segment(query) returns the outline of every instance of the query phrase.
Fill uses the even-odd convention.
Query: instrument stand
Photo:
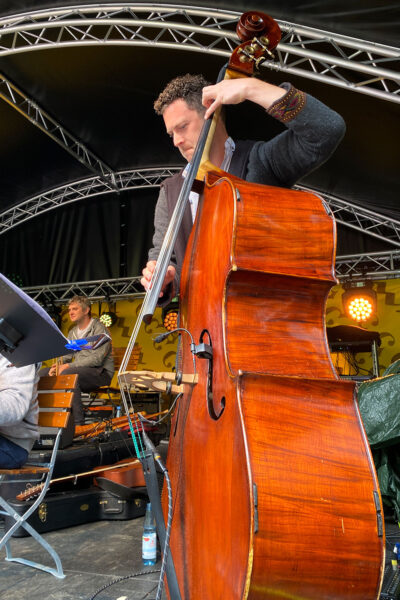
[[[154,457],[154,452],[151,450],[145,453],[141,460],[143,468],[144,476],[149,497],[156,522],[157,533],[160,541],[161,548],[164,548],[166,535],[166,529],[161,504],[161,499]],[[171,552],[169,550],[166,563],[166,575],[168,583],[168,587],[171,600],[181,600],[181,597],[177,580],[176,573]]]

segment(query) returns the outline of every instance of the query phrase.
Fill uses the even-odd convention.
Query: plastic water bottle
[[[146,509],[143,531],[142,542],[142,555],[143,565],[156,565],[157,550],[157,546],[156,529],[155,519],[153,515],[151,507],[151,503],[148,503]]]

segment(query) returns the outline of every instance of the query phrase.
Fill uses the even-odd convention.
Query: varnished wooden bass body
[[[197,358],[198,385],[188,388],[179,400],[172,424],[167,464],[172,482],[174,509],[171,540],[171,549],[183,600],[286,600],[373,600],[379,596],[384,555],[383,521],[379,492],[371,456],[357,408],[353,382],[339,381],[330,360],[325,330],[325,301],[335,279],[333,272],[335,241],[335,223],[317,195],[242,182],[228,175],[218,176],[209,173],[188,247],[181,279],[181,326],[191,332],[195,341],[212,347],[212,360]],[[194,372],[189,335],[182,334],[182,373]]]

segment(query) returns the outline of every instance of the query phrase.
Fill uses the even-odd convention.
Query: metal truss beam
[[[20,224],[45,212],[70,203],[114,192],[98,177],[92,177],[59,187],[27,200],[0,214],[0,235]],[[318,194],[329,206],[337,222],[345,226],[356,230],[363,234],[372,236],[400,248],[400,222],[388,218],[371,211],[334,197],[303,186],[296,186],[296,188]],[[369,275],[373,272],[378,276],[387,277],[398,276],[397,270],[397,262],[400,251],[386,251],[388,252],[359,255],[337,256],[337,277],[357,276],[365,273],[366,267]],[[164,179],[174,174],[180,170],[180,166],[173,167],[127,170],[116,173],[116,183],[120,192],[130,190],[145,188],[158,188]],[[354,272],[351,270],[354,264]]]
[[[66,204],[114,192],[100,177],[91,177],[58,187],[28,199],[9,209],[0,213],[0,235],[12,228],[42,213],[59,207]],[[296,188],[318,194],[327,202],[337,222],[345,226],[393,245],[400,248],[400,222],[327,194],[312,189],[305,186],[296,186]],[[127,170],[115,173],[115,181],[119,192],[143,188],[158,188],[164,179],[178,172],[182,168],[178,166],[160,168],[150,168]]]
[[[12,228],[45,212],[70,203],[91,198],[96,196],[116,192],[103,178],[95,176],[60,186],[26,200],[0,213],[0,235],[5,233]],[[181,166],[165,168],[147,168],[121,171],[115,173],[114,181],[118,192],[143,188],[158,188],[163,180],[179,171]]]
[[[116,5],[99,3],[92,6],[81,5],[43,11],[35,11],[0,19],[0,56],[36,50],[73,46],[106,45],[136,45],[206,53],[228,57],[238,42],[235,30],[240,13],[197,7],[132,3]],[[395,102],[400,102],[400,49],[368,42],[286,22],[278,21],[282,31],[282,39],[277,48],[275,62],[267,61],[261,66],[289,73]],[[157,187],[164,178],[174,173],[179,168],[134,170],[115,173],[28,97],[0,74],[0,96],[91,170],[96,176],[59,187],[25,201],[0,215],[0,235],[15,226],[43,212],[68,203],[102,194],[144,187]],[[400,247],[400,223],[368,210],[325,194],[323,198],[329,205],[338,223],[387,242]],[[386,278],[399,276],[399,252],[387,252],[337,257],[336,265],[338,278],[363,277]],[[131,296],[130,288],[118,287],[140,279],[134,278],[126,280],[111,280],[114,287],[108,287],[111,282],[87,282],[42,288],[25,288],[31,294],[43,294],[46,301],[61,302],[76,292],[95,298]]]
[[[115,191],[117,190],[114,174],[111,168],[106,164],[92,152],[80,141],[66,130],[62,125],[44,111],[34,100],[30,98],[7,79],[4,75],[0,74],[0,97],[20,113],[24,117],[37,127],[92,172],[98,175],[103,179],[104,185],[107,185]]]
[[[383,280],[395,278],[400,278],[400,251],[390,251],[384,252],[367,253],[358,255],[346,255],[338,256],[336,260],[336,275],[340,281],[353,280]]]
[[[23,291],[43,306],[47,307],[65,305],[72,296],[77,295],[87,296],[93,301],[115,301],[119,299],[140,297],[144,296],[143,288],[140,283],[141,275],[135,277],[116,279],[56,284],[44,286],[24,287]],[[336,272],[339,282],[351,280],[383,280],[400,277],[400,251],[375,253],[337,257],[336,264]]]
[[[240,13],[198,7],[133,3],[116,5],[98,3],[92,6],[76,6],[43,11],[37,11],[0,19],[0,56],[35,50],[82,45],[131,45],[164,48],[229,56],[237,43],[235,28]],[[277,49],[277,60],[264,62],[264,66],[395,102],[400,102],[400,53],[399,49],[281,21],[278,22],[284,35]]]
[[[400,103],[400,49],[366,42],[361,40],[295,25],[281,23],[281,29],[285,32],[277,49],[279,67],[277,69],[285,72],[387,100]],[[274,66],[273,62],[265,66]]]
[[[65,305],[73,295],[82,295],[87,297],[94,301],[99,301],[103,300],[110,301],[123,298],[129,298],[143,296],[144,292],[143,288],[140,283],[141,276],[129,278],[113,279],[70,283],[54,284],[45,286],[27,287],[22,288],[23,291],[43,306],[50,306]]]
[[[295,188],[315,193],[323,198],[329,206],[334,216],[337,223],[357,231],[363,234],[368,235],[394,246],[400,247],[400,221],[396,220],[362,207],[343,200],[325,193],[320,192],[307,187],[299,185]]]

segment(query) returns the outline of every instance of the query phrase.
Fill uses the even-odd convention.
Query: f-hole
[[[214,410],[213,393],[213,359],[212,353],[207,356],[203,356],[208,361],[207,384],[206,390],[207,402],[208,411],[211,418],[216,421],[221,417],[224,411],[225,406],[226,402],[225,395],[221,399],[219,408],[218,413]],[[210,347],[212,351],[212,341],[211,336],[208,330],[204,329],[201,333],[199,340],[200,344],[208,342],[209,347]],[[208,340],[204,341],[204,335],[207,335]]]

